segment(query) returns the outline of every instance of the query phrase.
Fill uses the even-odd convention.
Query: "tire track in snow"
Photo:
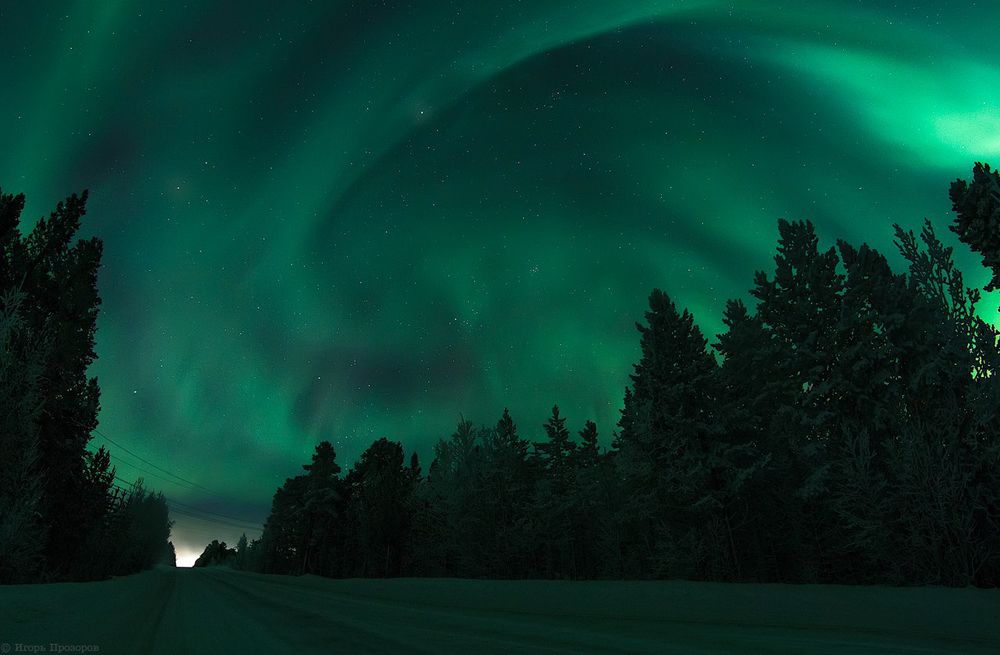
[[[133,636],[134,653],[148,653],[154,651],[167,608],[173,597],[177,582],[177,571],[162,572],[158,570],[155,574],[163,581],[161,590],[151,596],[155,599],[152,609],[137,616],[132,624],[136,630]]]

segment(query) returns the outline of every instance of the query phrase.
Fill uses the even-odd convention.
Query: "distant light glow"
[[[176,558],[178,567],[192,567],[197,559],[200,555],[202,551],[178,546],[176,549]]]

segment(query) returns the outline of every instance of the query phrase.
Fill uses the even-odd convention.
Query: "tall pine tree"
[[[77,567],[74,563],[81,537],[90,529],[104,502],[100,479],[88,476],[85,458],[86,446],[97,423],[99,390],[96,379],[88,377],[88,368],[95,358],[94,336],[100,300],[97,289],[97,276],[102,254],[102,242],[97,238],[75,240],[86,211],[87,192],[61,202],[47,218],[40,218],[31,231],[22,236],[20,222],[25,197],[0,194],[0,294],[16,293],[21,332],[35,342],[45,341],[52,346],[41,360],[34,393],[44,400],[44,410],[34,419],[35,469],[42,483],[36,512],[45,541],[41,552],[44,574],[52,579],[68,575]]]

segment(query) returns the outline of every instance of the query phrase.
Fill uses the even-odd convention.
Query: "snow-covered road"
[[[673,582],[594,582],[430,580],[329,580],[313,577],[260,576],[221,569],[162,569],[100,583],[0,587],[0,652],[205,653],[394,653],[398,652],[517,653],[543,652],[770,653],[1000,653],[1000,591],[969,589],[898,589],[819,586],[737,585]]]

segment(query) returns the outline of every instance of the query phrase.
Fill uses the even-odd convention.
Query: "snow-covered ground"
[[[547,652],[764,653],[1000,653],[1000,590],[922,588],[905,589],[825,586],[743,585],[674,582],[481,581],[434,579],[352,580],[253,575],[223,569],[160,569],[108,582],[0,587],[0,652],[81,652],[124,653],[384,653],[407,652],[509,653]]]

